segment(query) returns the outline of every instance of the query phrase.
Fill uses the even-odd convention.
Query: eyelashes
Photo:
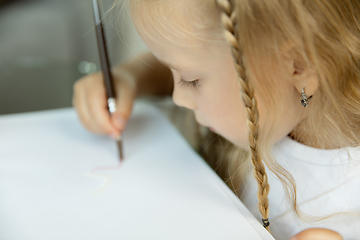
[[[198,79],[191,81],[186,81],[182,79],[181,79],[179,83],[179,85],[183,87],[194,88],[198,86],[199,79]]]

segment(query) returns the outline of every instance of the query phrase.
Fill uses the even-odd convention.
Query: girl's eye
[[[186,81],[182,79],[181,79],[179,83],[181,85],[179,86],[192,87],[197,87],[199,79],[198,79],[191,81]]]

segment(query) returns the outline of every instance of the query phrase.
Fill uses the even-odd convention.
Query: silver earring
[[[303,107],[307,107],[312,97],[312,95],[309,97],[307,97],[305,93],[304,89],[303,87],[301,94],[301,99],[302,97],[301,103]]]

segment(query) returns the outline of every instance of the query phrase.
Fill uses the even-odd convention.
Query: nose
[[[188,88],[179,86],[179,82],[181,81],[181,76],[176,71],[172,70],[173,74],[174,82],[175,80],[174,88],[172,96],[173,100],[175,104],[181,107],[184,107],[192,110],[196,110],[197,106],[195,102],[189,89]]]
[[[173,92],[172,97],[174,102],[177,106],[184,107],[189,109],[194,110],[196,109],[196,105],[192,98],[191,98],[190,94],[185,93],[186,89],[179,89],[179,87],[175,86]]]

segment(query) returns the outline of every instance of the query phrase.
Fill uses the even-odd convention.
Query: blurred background
[[[15,113],[70,107],[71,103],[74,82],[84,75],[100,70],[91,0],[0,0],[0,115]],[[140,53],[146,51],[146,47],[138,36],[130,19],[128,11],[120,11],[121,0],[99,0],[103,13],[109,56],[112,66],[130,59]],[[112,8],[115,2],[116,7]]]

